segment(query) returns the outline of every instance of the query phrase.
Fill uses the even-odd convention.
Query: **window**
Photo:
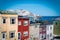
[[[49,39],[49,35],[47,35],[48,40]]]
[[[44,32],[43,37],[44,38],[46,38],[46,34]]]
[[[28,32],[26,30],[24,33],[24,36],[28,36]]]
[[[3,19],[3,23],[6,23],[6,19],[4,17]]]
[[[15,34],[14,32],[10,32],[10,38],[12,38],[16,35]]]
[[[49,30],[49,27],[47,25],[47,30]]]
[[[21,25],[21,22],[19,20],[18,25]]]
[[[11,24],[15,24],[15,18],[10,18],[10,22]]]
[[[6,38],[6,33],[4,32],[2,32],[2,38]]]
[[[5,34],[4,33],[2,37],[5,38]]]
[[[21,39],[21,35],[19,31],[18,35],[18,39],[20,40]]]
[[[52,35],[52,33],[50,33],[50,38]]]
[[[28,21],[24,21],[24,26],[27,26],[28,25]]]
[[[52,30],[52,27],[50,27],[50,30]]]
[[[57,21],[55,24],[57,25]]]
[[[37,25],[35,23],[35,28],[37,28]]]

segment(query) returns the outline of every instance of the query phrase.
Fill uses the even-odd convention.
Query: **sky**
[[[0,0],[0,9],[3,10],[18,10],[23,9],[33,13],[34,14],[42,16],[60,16],[60,0]]]

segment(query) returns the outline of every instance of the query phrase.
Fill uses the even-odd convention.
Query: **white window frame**
[[[24,21],[24,26],[28,26],[28,21]]]
[[[50,30],[52,30],[52,26],[50,26]]]
[[[2,38],[4,39],[6,39],[6,32],[2,32]],[[3,38],[3,34],[5,34],[4,37],[5,38]]]
[[[24,32],[23,33],[24,36],[28,36],[28,31],[26,31]]]
[[[15,17],[11,17],[10,20],[10,24],[15,24],[16,22],[16,18]],[[14,23],[12,23],[12,19],[14,19]]]
[[[52,37],[52,33],[50,33],[50,37]]]
[[[21,25],[21,21],[20,22],[19,20],[18,25]]]
[[[9,37],[11,38],[11,35],[10,34],[13,33],[14,33],[13,38],[15,37],[15,32],[12,31],[8,34],[10,35]]]
[[[6,22],[6,18],[2,18],[2,23],[5,24]],[[3,23],[4,19],[5,19],[5,23]]]

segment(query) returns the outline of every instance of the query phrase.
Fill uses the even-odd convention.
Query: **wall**
[[[18,20],[17,22],[18,16],[14,14],[13,15],[9,14],[1,14],[0,18],[1,20],[0,19],[1,22],[1,26],[0,24],[1,30],[1,32],[6,32],[6,40],[15,40],[16,39],[17,40],[18,35],[17,37],[18,27]],[[11,31],[15,31],[15,38],[11,39],[9,37],[9,32]],[[16,17],[16,23],[14,24],[10,24],[10,17]],[[2,21],[2,17],[6,17],[6,24],[3,24]]]
[[[36,24],[38,23],[34,24],[31,24],[29,28],[29,33],[30,31],[29,35],[30,33],[30,39],[33,40],[33,37],[35,40],[35,38],[39,39],[39,28],[40,24]],[[37,26],[36,27],[36,25],[37,25]]]
[[[22,33],[21,34],[21,40],[28,39],[29,37],[29,28],[30,22],[29,24],[29,19],[20,18],[17,20],[21,22],[21,25],[18,25],[18,32]],[[24,21],[28,21],[28,25],[26,26],[24,26]],[[26,32],[28,32],[28,36],[24,36],[24,32],[28,31]]]
[[[46,39],[49,40],[53,39],[53,25],[46,25]],[[51,35],[51,36],[50,37],[50,35]]]
[[[54,35],[60,36],[60,20],[56,20],[58,21],[54,21],[54,32],[53,30],[54,36],[56,36]]]

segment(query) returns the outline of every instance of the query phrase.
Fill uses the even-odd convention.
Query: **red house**
[[[45,25],[41,25],[40,36],[40,40],[46,40],[46,26]]]
[[[25,17],[18,16],[18,40],[27,40],[29,37],[29,19]]]

